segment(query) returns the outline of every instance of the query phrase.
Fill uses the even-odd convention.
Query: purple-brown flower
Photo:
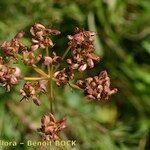
[[[40,81],[35,83],[27,82],[23,85],[23,87],[20,91],[20,92],[23,97],[21,100],[22,101],[23,99],[27,100],[32,99],[34,103],[38,106],[42,105],[41,104],[39,97],[39,93],[42,93],[40,92],[45,93],[46,91],[46,85],[44,81]]]
[[[23,44],[21,42],[22,37],[24,36],[24,32],[21,32],[17,33],[13,39],[11,41],[7,42],[5,41],[1,46],[1,47],[4,52],[5,56],[13,56],[11,57],[16,58],[19,51],[19,50],[23,50],[25,48]]]
[[[34,51],[38,49],[39,48],[53,47],[54,45],[52,41],[49,37],[51,35],[57,35],[61,33],[57,30],[50,29],[45,27],[44,25],[37,23],[35,24],[31,27],[30,31],[32,35],[32,42],[31,51]]]
[[[95,33],[94,32],[82,30],[77,28],[75,35],[71,36],[70,34],[68,37],[69,41],[68,44],[72,51],[72,58],[68,59],[67,58],[67,62],[70,66],[70,69],[77,69],[81,72],[82,72],[88,68],[90,68],[90,69],[94,67],[94,64],[100,61],[100,58],[94,54],[95,47],[94,46],[94,37]]]
[[[104,100],[108,100],[111,95],[117,92],[117,89],[115,88],[110,88],[110,78],[108,76],[106,71],[102,71],[99,75],[100,76],[91,77],[87,78],[84,80],[78,80],[76,84],[82,89],[84,90],[84,94],[89,98],[91,99]]]
[[[62,70],[58,71],[54,73],[54,78],[56,82],[57,87],[58,86],[62,86],[67,84],[70,79],[72,80],[74,77],[74,75],[71,70],[65,68]]]
[[[2,63],[4,63],[2,59],[0,59],[1,60],[0,63],[0,82],[1,86],[5,87],[7,91],[10,91],[10,88],[17,84],[19,81],[20,75],[21,73],[19,68],[15,67],[9,67],[4,64]]]
[[[38,56],[34,56],[36,55],[32,52],[24,51],[23,54],[23,60],[24,64],[31,66],[32,65],[37,63],[42,59],[42,55],[40,53]]]
[[[44,139],[47,140],[56,140],[60,139],[59,135],[60,131],[62,131],[65,127],[66,129],[66,119],[59,120],[57,121],[54,116],[53,114],[49,113],[48,114],[43,116],[41,120],[41,128],[38,129],[38,131],[43,133],[44,135]]]
[[[55,52],[53,52],[51,57],[49,56],[45,56],[44,61],[45,66],[46,65],[51,65],[49,64],[53,65],[56,65],[61,61],[61,57],[57,56]]]

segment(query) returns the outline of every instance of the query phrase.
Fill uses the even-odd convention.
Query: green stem
[[[49,74],[48,76],[44,71],[39,68],[34,64],[33,63],[32,67],[35,71],[44,77],[49,78]]]
[[[32,81],[45,80],[48,78],[38,77],[24,77],[23,79],[25,80]]]
[[[49,77],[50,75],[50,65],[47,66],[48,72]],[[46,56],[49,56],[49,51],[47,46],[46,51]]]
[[[51,112],[53,112],[52,108],[53,109],[52,107],[53,95],[53,84],[52,77],[51,79],[50,77],[50,91],[51,103],[50,104]],[[54,75],[53,74],[53,64],[50,69],[51,71],[51,77]]]
[[[34,63],[31,67],[40,75],[43,77],[48,78],[50,77],[44,72],[44,71],[39,68],[38,68]],[[22,60],[23,59],[21,55],[19,54],[17,54],[18,58],[20,58]]]
[[[51,86],[52,88],[51,84],[51,80],[49,80],[48,83],[48,96],[47,94],[50,105],[50,112],[53,113],[52,99],[52,94],[51,93],[52,89]]]
[[[52,105],[53,101],[53,90],[52,92],[53,83],[52,79],[53,75],[53,65],[48,64],[50,65],[47,66],[48,76],[50,77],[48,81],[48,99],[50,103],[50,112],[53,113],[53,103]],[[49,51],[47,46],[46,51],[46,56],[49,56]]]
[[[66,50],[62,57],[62,60],[64,60],[68,53],[71,47],[69,46]],[[61,65],[57,65],[54,71],[56,71],[59,67]]]
[[[62,57],[62,60],[64,60],[64,59],[67,55],[70,49],[70,45],[66,50]]]

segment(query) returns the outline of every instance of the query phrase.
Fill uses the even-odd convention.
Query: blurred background
[[[96,0],[35,0],[0,0],[0,41],[10,40],[19,30],[24,30],[27,34],[24,42],[28,43],[29,31],[30,26],[37,22],[41,23],[60,30],[62,34],[54,39],[57,47],[56,52],[62,55],[67,45],[66,35],[73,34],[73,29],[76,27],[86,28],[84,29],[94,31],[97,33],[95,40],[96,54],[102,57],[102,62],[93,69],[93,71],[88,71],[82,75],[78,75],[79,78],[96,75],[103,70],[107,70],[111,79],[112,87],[118,87],[118,94],[113,95],[107,103],[88,103],[81,92],[77,90],[71,91],[69,87],[62,88],[58,91],[55,90],[55,113],[58,118],[66,117],[68,126],[62,134],[62,139],[77,140],[77,146],[69,149],[78,150],[146,150],[150,149],[149,137],[150,129],[150,68],[150,1],[148,0]],[[19,102],[21,98],[19,91],[23,83],[14,88],[8,94],[4,89],[0,87],[0,140],[23,142],[29,139],[34,140],[40,140],[40,137],[35,130],[35,127],[40,127],[40,119],[42,115],[48,111],[48,104],[45,96],[42,96],[42,107],[37,107],[31,102]],[[28,147],[25,145],[19,145],[16,147],[0,147],[0,149],[14,149],[20,150],[32,149],[45,149],[42,147]],[[29,69],[20,63],[19,66],[24,74],[29,76],[35,73]],[[52,147],[46,149],[60,149]]]

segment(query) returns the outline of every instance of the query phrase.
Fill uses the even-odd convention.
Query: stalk
[[[42,70],[35,65],[33,64],[32,66],[35,71],[41,75],[48,78],[49,76]]]
[[[47,66],[48,73],[49,77],[51,73],[49,72],[51,72],[50,67],[50,65]],[[47,46],[46,51],[46,55],[49,56],[49,51]]]
[[[48,78],[38,77],[25,77],[22,79],[29,81],[33,81],[44,80]]]
[[[53,113],[53,103],[52,105],[53,101],[52,103],[53,99],[53,90],[52,92],[53,83],[52,79],[53,75],[53,65],[50,65],[50,63],[47,67],[48,74],[49,78],[48,83],[48,94],[47,92],[48,99],[50,103],[50,112]],[[49,56],[48,46],[46,49],[46,56]]]
[[[64,60],[68,53],[70,49],[70,47],[68,47],[62,57],[62,60]],[[58,65],[57,65],[54,71],[55,71],[59,68],[60,64]]]
[[[41,75],[43,77],[48,78],[49,76],[42,70],[34,64],[31,66],[39,75]],[[17,54],[18,58],[22,59],[22,56],[19,54]]]
[[[64,59],[68,53],[70,49],[70,47],[68,47],[62,57],[62,60],[64,60]]]

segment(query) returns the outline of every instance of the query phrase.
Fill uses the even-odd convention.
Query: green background
[[[101,70],[107,70],[112,82],[112,87],[117,87],[119,91],[106,103],[87,102],[82,93],[77,90],[71,91],[69,87],[61,88],[59,91],[55,90],[55,113],[58,118],[66,116],[68,126],[62,134],[62,139],[77,140],[77,146],[69,149],[78,150],[146,150],[150,149],[149,139],[150,119],[149,120],[150,112],[150,40],[150,0],[71,0],[0,0],[0,41],[10,40],[18,31],[23,30],[27,33],[24,42],[28,43],[29,31],[30,26],[37,22],[56,28],[63,33],[54,39],[57,44],[57,54],[62,55],[67,46],[67,34],[73,34],[74,27],[80,27],[97,33],[95,41],[96,53],[102,57],[102,62],[91,71],[87,71],[78,77],[84,78],[84,77],[97,75]],[[2,88],[0,88],[0,140],[24,142],[29,139],[34,140],[39,140],[40,138],[36,132],[30,129],[30,125],[40,127],[40,117],[48,111],[49,104],[46,99],[46,96],[42,96],[42,107],[37,107],[31,102],[19,102],[20,98],[19,91],[23,83],[14,88],[8,93]],[[25,145],[14,147],[0,147],[0,149],[15,149],[20,150],[33,149],[45,149],[41,147],[28,147]],[[19,63],[23,74],[27,75],[34,74],[32,70]],[[57,147],[46,148],[49,149],[62,149]]]

